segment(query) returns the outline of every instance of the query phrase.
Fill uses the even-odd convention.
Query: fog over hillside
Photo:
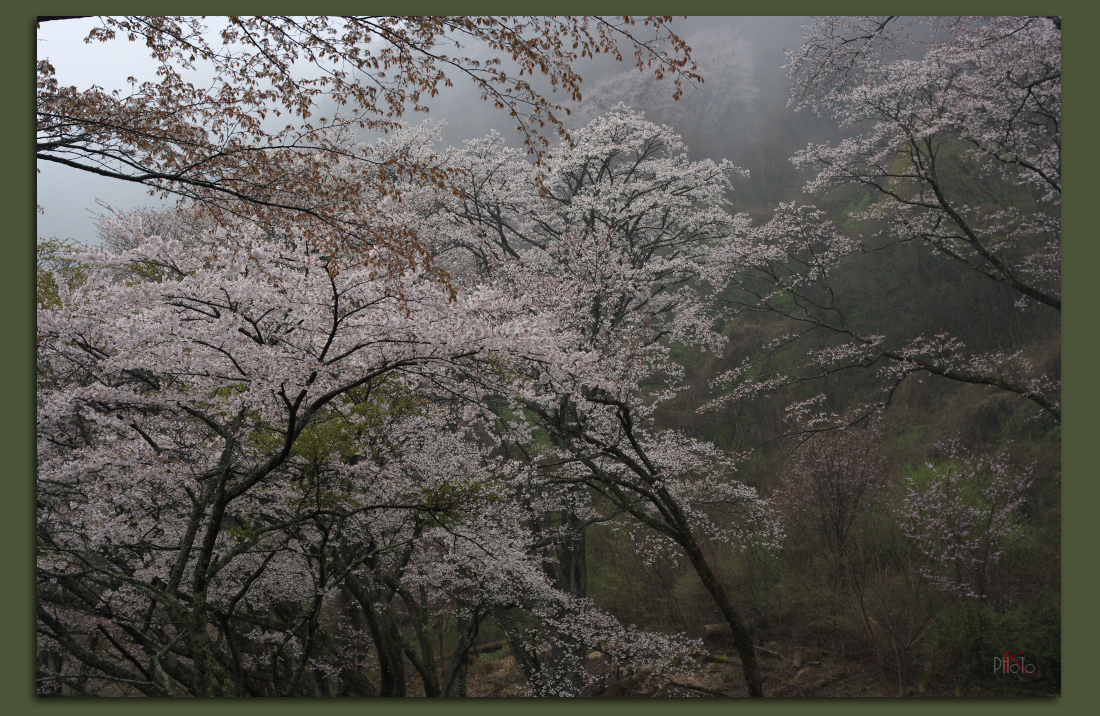
[[[580,104],[561,98],[574,114],[568,125],[574,129],[621,102],[644,112],[651,121],[670,124],[683,136],[692,157],[726,158],[760,176],[760,181],[739,188],[763,201],[770,185],[785,186],[795,176],[787,158],[809,140],[814,118],[787,109],[788,81],[783,70],[784,50],[798,47],[807,18],[779,17],[693,17],[675,21],[673,26],[693,48],[693,54],[705,82],[688,88],[679,103],[672,100],[673,85],[637,71],[626,58],[621,64],[603,56],[577,65],[583,79],[584,100]],[[41,160],[37,177],[37,203],[45,211],[37,216],[38,237],[70,238],[87,243],[98,242],[96,223],[105,210],[100,203],[119,209],[167,204],[166,200],[149,194],[145,186],[98,176]],[[131,77],[139,82],[156,79],[156,65],[139,43],[83,43],[83,39],[96,23],[90,18],[44,23],[38,32],[37,59],[49,59],[57,69],[59,83],[83,88],[93,84],[125,93]],[[509,116],[481,100],[466,84],[458,81],[430,101],[428,114],[408,112],[404,121],[414,124],[428,119],[445,122],[442,142],[455,145],[495,130],[516,147],[522,143]],[[466,49],[470,55],[489,57],[489,52],[472,45]],[[369,142],[378,135],[364,132],[359,139]],[[335,109],[322,104],[317,112],[322,115]]]

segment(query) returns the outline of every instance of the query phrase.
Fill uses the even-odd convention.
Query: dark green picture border
[[[480,713],[555,713],[560,709],[623,716],[666,713],[671,708],[686,708],[693,714],[766,713],[877,713],[881,706],[908,712],[932,710],[945,714],[1001,714],[1026,710],[1085,712],[1088,703],[1100,703],[1094,688],[1100,675],[1095,609],[1098,566],[1097,507],[1100,503],[1100,463],[1092,450],[1098,447],[1097,388],[1100,302],[1087,291],[1100,289],[1100,282],[1087,276],[1100,265],[1100,231],[1092,213],[1098,203],[1091,192],[1098,187],[1096,68],[1100,66],[1100,13],[1081,2],[946,2],[936,0],[920,5],[921,13],[1019,14],[1060,12],[1063,18],[1067,94],[1064,160],[1071,188],[1064,203],[1063,258],[1066,309],[1063,348],[1064,447],[1063,452],[1063,695],[1058,699],[924,700],[772,700],[764,702],[698,699],[679,706],[667,700],[583,700],[572,702],[504,699],[437,702],[415,699],[396,701],[366,700],[229,702],[161,701],[152,708],[178,714],[201,709],[208,714],[298,714],[308,709],[340,714]],[[7,379],[0,408],[1,476],[2,582],[3,646],[0,652],[0,702],[5,712],[142,713],[151,706],[139,700],[86,701],[34,698],[33,484],[34,466],[34,257],[34,158],[22,148],[32,129],[34,17],[8,9],[4,88],[13,105],[2,116],[7,135],[17,138],[1,180],[8,227],[0,236],[9,251],[0,262],[4,343],[0,358]],[[879,14],[892,9],[916,10],[913,4],[873,2],[651,2],[549,2],[542,0],[535,6],[546,13],[618,13],[671,12],[696,15],[780,14]],[[38,3],[37,12],[59,15],[88,13],[93,8],[112,13],[151,11],[197,13],[300,12],[308,6],[286,0],[214,3],[203,0],[182,4],[135,2],[92,3],[67,1]],[[407,13],[508,13],[522,10],[516,2],[341,2],[309,4],[309,13],[401,11]]]

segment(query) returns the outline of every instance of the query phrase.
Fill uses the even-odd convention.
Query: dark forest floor
[[[882,678],[874,660],[811,649],[784,649],[774,642],[758,648],[759,662],[767,697],[883,697],[884,693]],[[590,672],[602,676],[598,683],[586,689],[584,696],[603,697],[740,697],[749,695],[742,674],[740,659],[729,644],[710,644],[698,670],[691,676],[658,674],[643,665],[633,672],[615,672],[597,651],[589,655]],[[957,684],[949,677],[915,680],[904,695],[914,697],[1030,697],[1057,696],[1057,688],[1040,674],[1026,679],[1006,675],[1003,681]],[[479,654],[472,661],[468,679],[468,696],[509,697],[526,695],[523,677],[513,657],[505,649]],[[893,696],[900,695],[895,672],[890,688]]]

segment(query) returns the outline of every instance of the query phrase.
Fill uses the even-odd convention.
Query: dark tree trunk
[[[732,604],[726,591],[709,566],[697,544],[692,540],[681,544],[701,580],[725,618],[731,629],[735,645],[742,661],[745,679],[751,696],[760,697],[764,695],[761,677],[753,643],[747,628]]]
[[[375,645],[380,671],[380,696],[406,696],[406,681],[402,649],[400,638],[388,612],[375,606],[375,590],[365,588],[357,579],[349,577],[345,583],[362,608],[369,632]]]
[[[572,510],[565,512],[564,519],[568,537],[557,546],[558,566],[557,585],[561,590],[580,599],[587,598],[587,575],[586,524]],[[570,637],[559,635],[552,644],[552,654],[554,669],[554,692],[580,695],[583,688],[587,646]]]

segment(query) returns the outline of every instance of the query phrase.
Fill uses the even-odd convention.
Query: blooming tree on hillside
[[[310,639],[325,597],[362,559],[331,561],[315,544],[338,543],[331,533],[337,514],[345,527],[391,507],[433,515],[430,480],[414,488],[398,488],[401,471],[392,475],[339,444],[361,437],[372,411],[355,410],[387,385],[424,392],[424,385],[446,385],[450,369],[490,359],[494,371],[511,358],[557,363],[559,329],[490,288],[456,297],[424,274],[380,279],[372,262],[344,263],[338,271],[305,247],[245,225],[234,234],[222,228],[187,246],[153,237],[122,254],[93,253],[84,257],[88,280],[72,287],[57,273],[58,303],[39,314],[39,477],[40,623],[43,636],[104,678],[126,681],[145,693],[217,694],[258,688],[224,650],[231,626],[260,603],[311,602],[312,606],[283,625],[254,616],[244,619],[301,644],[284,687],[295,693],[312,646]],[[110,659],[89,648],[85,637],[99,630],[116,648]],[[306,446],[320,440],[330,447],[310,452]]]
[[[656,407],[682,389],[683,370],[670,356],[672,341],[715,351],[722,345],[699,289],[707,256],[747,222],[726,212],[730,165],[688,160],[681,139],[668,127],[649,123],[638,113],[621,106],[572,134],[573,144],[555,152],[540,183],[518,155],[493,138],[472,142],[452,156],[465,178],[457,196],[433,215],[442,223],[435,254],[469,276],[487,276],[534,302],[578,335],[598,367],[592,375],[548,366],[534,375],[529,389],[510,404],[510,414],[526,416],[511,427],[522,430],[515,446],[551,485],[587,486],[565,517],[575,535],[575,560],[583,560],[583,536],[591,495],[640,521],[683,550],[733,629],[751,694],[763,693],[751,637],[699,545],[708,539],[775,542],[775,526],[756,493],[733,478],[733,462],[712,446],[650,426]],[[542,431],[551,444],[532,444],[527,437]]]
[[[957,442],[937,445],[937,460],[904,480],[903,529],[929,561],[924,573],[943,590],[969,597],[984,597],[988,594],[989,571],[1000,559],[1018,530],[1028,489],[1033,481],[1030,469],[1015,469],[1007,452],[991,457],[973,455]]]
[[[848,368],[875,366],[882,379],[883,396],[865,409],[882,404],[908,375],[925,373],[961,382],[992,386],[1030,400],[1056,420],[1060,418],[1059,381],[1028,347],[1006,338],[1007,349],[976,348],[942,326],[908,334],[891,323],[862,320],[849,293],[855,271],[870,276],[877,256],[896,256],[908,246],[920,246],[956,270],[974,289],[1011,297],[1018,309],[1056,329],[1060,318],[1061,66],[1060,21],[1049,18],[998,17],[953,19],[823,18],[812,27],[804,48],[789,55],[796,106],[830,113],[854,135],[835,144],[812,144],[793,158],[796,164],[817,173],[806,185],[807,198],[838,189],[848,189],[846,210],[831,214],[814,205],[782,204],[770,221],[750,232],[723,257],[731,307],[781,316],[791,328],[779,345],[813,337],[817,344],[796,380],[831,375]],[[797,376],[780,374],[765,378],[744,369],[727,377],[742,386],[728,390],[727,399],[789,384]],[[923,28],[931,38],[913,59],[912,34]],[[837,415],[807,426],[836,423]]]
[[[48,680],[80,690],[114,682],[150,695],[364,693],[405,694],[407,658],[430,696],[463,694],[470,647],[486,617],[502,625],[526,624],[515,636],[517,646],[546,628],[562,642],[600,646],[615,659],[686,668],[693,643],[629,630],[547,577],[545,539],[528,517],[563,505],[552,489],[534,500],[532,464],[503,456],[494,410],[503,400],[519,408],[568,390],[615,389],[622,377],[608,374],[590,337],[559,322],[544,293],[468,281],[443,285],[428,271],[387,272],[385,254],[329,256],[292,229],[266,232],[249,221],[227,229],[138,211],[104,221],[114,252],[85,251],[78,283],[63,271],[50,272],[56,294],[39,313],[39,627],[43,653],[65,655]],[[527,646],[526,673],[533,693],[574,694],[589,680],[584,661],[540,663],[535,643]],[[429,186],[406,192],[406,203],[380,197],[393,225],[425,221],[413,211],[436,195]],[[415,127],[372,148],[378,157],[427,150]],[[455,620],[459,634],[442,667],[428,634],[443,618]],[[511,502],[527,506],[517,511],[485,508]],[[369,650],[353,638],[358,629],[370,635]],[[377,686],[357,658],[378,670]]]

